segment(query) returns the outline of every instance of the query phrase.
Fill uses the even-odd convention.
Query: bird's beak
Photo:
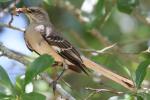
[[[29,9],[24,7],[22,8],[17,8],[16,7],[15,12],[19,14],[20,13],[27,13],[27,9]]]
[[[28,16],[29,19],[31,16],[32,15],[28,13],[31,11],[29,8],[24,7],[22,8],[15,8],[14,13],[14,15],[19,15],[21,13],[27,14],[25,15]]]

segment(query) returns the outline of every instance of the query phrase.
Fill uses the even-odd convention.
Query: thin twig
[[[24,59],[28,57],[24,55],[11,50],[6,47],[1,43],[0,44],[0,50],[2,53],[2,55],[7,57],[18,61],[26,65],[30,64],[28,63],[30,62],[26,59]]]
[[[0,27],[5,27],[16,30],[23,32],[25,32],[25,29],[21,29],[14,26],[8,25],[9,24],[0,23]]]
[[[95,94],[98,93],[107,92],[118,95],[123,95],[125,93],[123,92],[118,92],[114,90],[104,89],[100,89],[88,88],[84,88],[87,90],[93,91],[83,100],[87,100]]]
[[[81,49],[82,51],[91,52],[91,54],[95,56],[106,52],[108,50],[114,47],[115,46],[117,45],[115,44],[108,46],[100,50],[88,49]]]
[[[96,91],[94,92],[98,93],[107,92],[112,93],[117,95],[121,95],[125,93],[121,92],[118,92],[113,90],[105,89],[96,89],[90,88],[86,88],[86,90]]]

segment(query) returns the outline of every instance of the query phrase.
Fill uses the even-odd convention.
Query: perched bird
[[[30,7],[28,8],[17,8],[16,11],[18,13],[25,13],[29,19],[30,23],[27,27],[27,28],[24,35],[26,43],[29,49],[38,53],[39,54],[44,54],[46,53],[52,55],[57,62],[67,62],[69,68],[75,71],[79,72],[83,72],[88,75],[88,71],[87,67],[96,72],[100,73],[106,77],[114,81],[131,90],[134,90],[134,83],[130,80],[115,73],[109,70],[104,68],[100,65],[90,60],[85,57],[81,57],[81,56],[75,48],[65,39],[61,36],[60,32],[57,31],[54,27],[50,21],[47,11],[46,13],[42,8],[34,7]],[[54,83],[53,89],[55,90],[55,85]],[[64,70],[63,71],[60,75],[60,76],[63,74]],[[59,79],[59,78],[60,77],[56,78]]]
[[[36,7],[31,7],[27,8],[18,8],[16,11],[20,13],[25,13],[29,19],[30,24],[28,26],[25,32],[25,36],[24,34],[25,40],[29,49],[38,53],[39,54],[40,54],[39,49],[33,47],[33,45],[40,45],[40,43],[44,42],[49,44],[64,60],[64,61],[68,61],[74,65],[74,69],[73,67],[72,69],[80,71],[82,71],[86,74],[88,75],[86,68],[87,67],[83,64],[82,57],[81,59],[80,55],[77,50],[73,47],[71,43],[70,43],[65,39],[61,36],[60,32],[57,31],[54,27],[50,21],[48,14],[44,9]]]

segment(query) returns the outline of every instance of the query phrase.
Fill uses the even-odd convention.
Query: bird
[[[83,72],[88,75],[89,73],[87,72],[92,70],[96,72],[100,73],[106,77],[114,81],[131,90],[134,90],[134,85],[132,81],[113,72],[109,70],[104,68],[100,65],[81,55],[72,44],[68,41],[60,34],[62,32],[58,32],[51,22],[49,18],[48,14],[44,9],[37,7],[30,7],[28,8],[16,8],[15,12],[16,11],[18,13],[24,13],[27,15],[30,24],[27,27],[25,31],[24,38],[28,48],[32,51],[34,51],[39,54],[44,54],[46,53],[52,55],[57,62],[62,62],[62,59],[64,59],[64,62],[67,62],[69,68],[75,71],[79,72]],[[65,70],[63,70],[59,77],[56,80],[60,78]],[[55,91],[56,84],[53,85],[53,90]],[[72,66],[72,67],[70,66],[71,64]]]
[[[49,45],[54,51],[64,59],[64,62],[67,61],[74,65],[72,66],[75,67],[70,69],[80,72],[84,72],[87,76],[88,74],[87,69],[85,65],[83,63],[83,59],[82,61],[81,55],[75,47],[61,35],[61,32],[58,32],[51,22],[49,18],[48,14],[43,8],[35,7],[30,7],[28,8],[18,8],[16,11],[19,13],[25,13],[29,20],[29,24],[26,29],[25,31],[24,38],[26,42],[28,48],[32,51],[34,51],[39,54],[39,49],[34,48],[32,45],[40,45],[43,41]]]

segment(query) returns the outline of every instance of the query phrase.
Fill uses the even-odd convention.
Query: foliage
[[[150,62],[149,58],[148,60],[141,62],[137,68],[135,74],[136,72],[136,78],[135,83],[136,81],[136,87],[139,88],[140,88],[141,84],[145,77],[146,75],[148,65],[149,67]]]
[[[12,99],[18,100],[16,99],[27,100],[44,100],[47,98],[44,95],[37,92],[33,91],[29,93],[26,93],[25,89],[28,83],[31,82],[32,82],[32,79],[33,81],[35,77],[45,70],[49,68],[50,68],[50,67],[53,63],[53,58],[52,60],[51,56],[47,55],[41,55],[41,56],[34,60],[30,65],[26,72],[25,77],[24,79],[21,79],[21,77],[17,77],[19,78],[17,79],[15,84],[13,84],[10,80],[8,75],[4,69],[0,65],[0,77],[1,75],[0,80],[1,78],[0,83],[0,87],[3,87],[5,91],[7,89],[8,89],[7,91],[9,90],[9,92],[8,92],[1,91],[0,94],[0,98],[1,100],[4,99],[8,100],[14,98]]]

